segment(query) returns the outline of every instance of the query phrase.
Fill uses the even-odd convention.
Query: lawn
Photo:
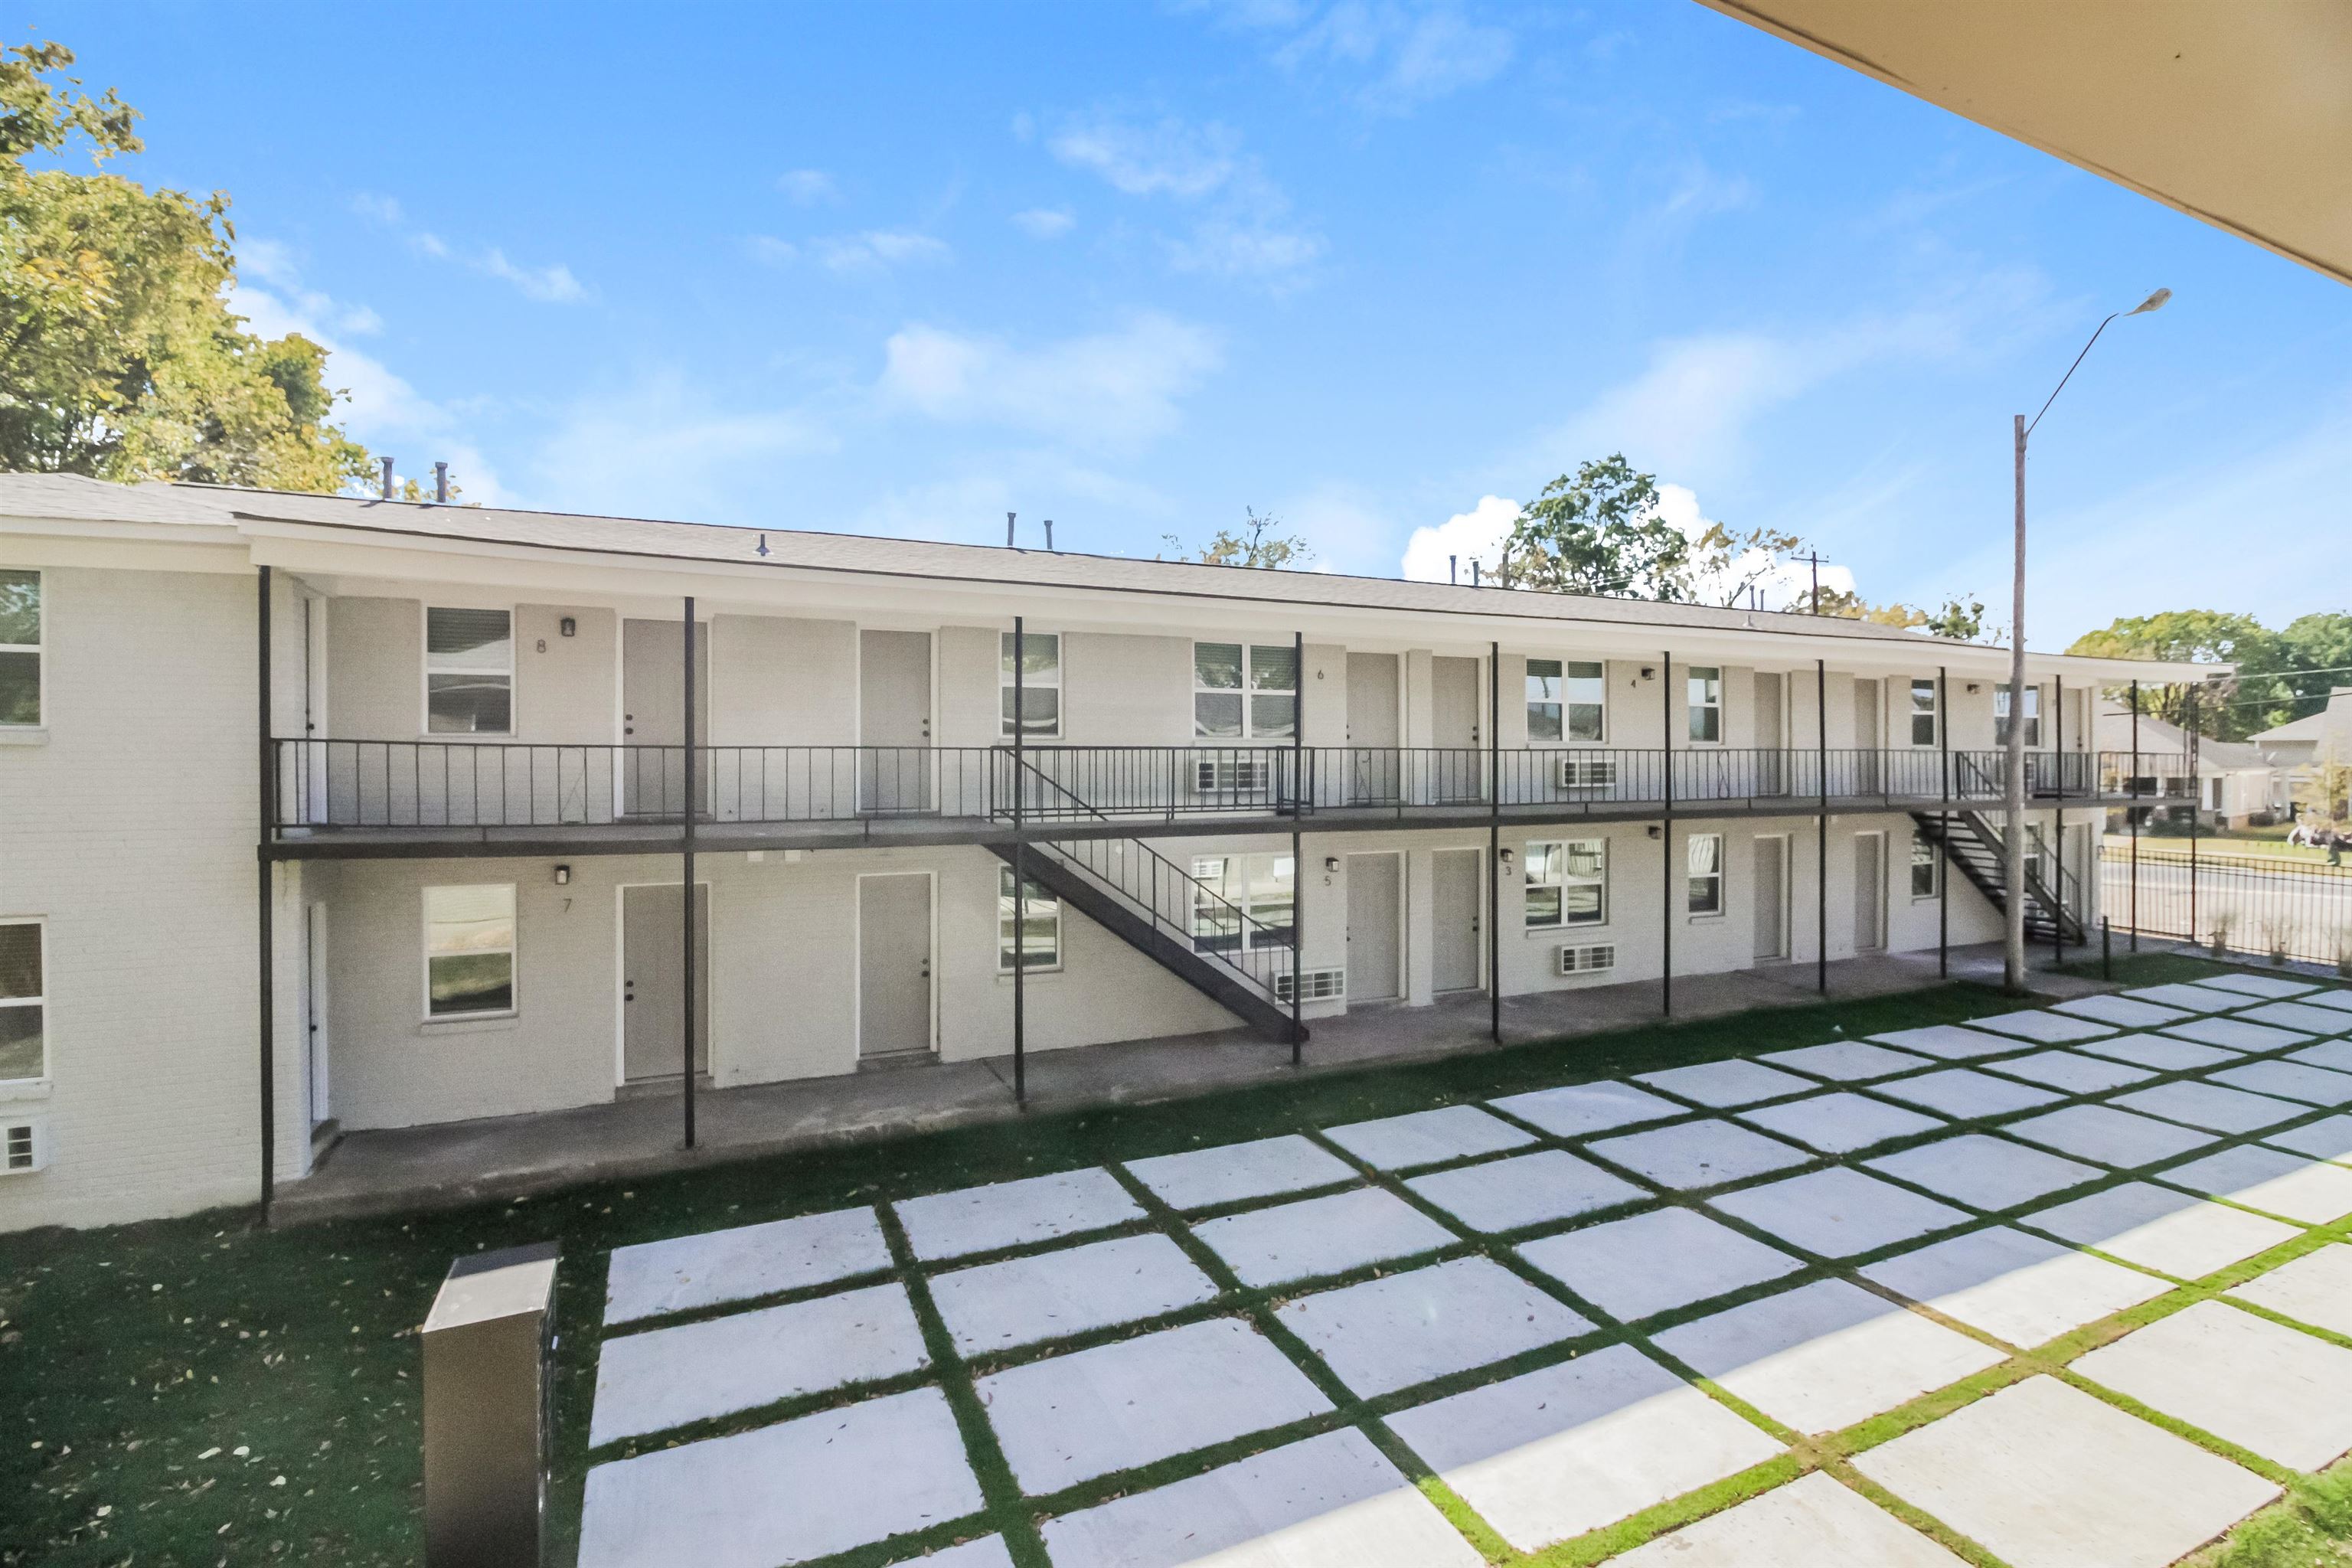
[[[446,1214],[264,1232],[240,1212],[88,1233],[47,1232],[7,1238],[0,1277],[0,1563],[414,1563],[419,1559],[418,1350],[413,1337],[453,1256],[551,1237],[560,1241],[556,1562],[568,1561],[578,1516],[605,1255],[614,1246],[1101,1162],[1139,1157],[1559,1083],[1979,1016],[2014,1005],[1988,989],[1955,984],[1890,998],[1778,1010],[1242,1090],[1173,1104],[1069,1114],[711,1169]],[[2352,1483],[2326,1477],[2246,1525],[2211,1562],[2231,1568],[2352,1561]],[[2192,959],[2147,953],[2128,961],[2134,981],[2182,978],[2218,968]]]

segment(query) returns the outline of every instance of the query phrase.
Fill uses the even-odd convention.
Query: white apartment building
[[[0,477],[0,1228],[107,1223],[244,1203],[305,1179],[336,1137],[922,1064],[1246,1029],[1284,1053],[1346,1015],[1996,939],[2008,652],[1853,622],[1655,603],[832,535],[44,476]],[[2033,803],[2028,914],[2044,933],[2095,922],[2094,831],[2108,779],[2180,771],[2100,759],[2090,724],[2098,684],[2196,678],[2190,668],[2035,655],[2022,708]]]

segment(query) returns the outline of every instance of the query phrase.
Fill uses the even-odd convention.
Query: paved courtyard
[[[1952,1568],[1971,1549],[2019,1568],[2158,1568],[2194,1551],[2352,1447],[2352,990],[2244,973],[1687,1067],[620,1248],[610,1263],[581,1533],[582,1568],[767,1568],[812,1562],[1076,1568],[1465,1568],[1579,1540],[1579,1558],[1691,1568]]]

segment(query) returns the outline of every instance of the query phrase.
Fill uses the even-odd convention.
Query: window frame
[[[2027,751],[2040,750],[2042,718],[2039,684],[2029,682],[2024,689],[2024,700],[2026,731],[2024,746]],[[2006,709],[2014,705],[2014,700],[2008,682],[1996,683],[1994,694],[1994,730],[1996,748],[2005,748],[2008,743],[2008,729],[2011,720]]]
[[[1236,642],[1195,637],[1192,641],[1192,675],[1193,741],[1213,745],[1242,745],[1253,741],[1291,742],[1298,733],[1302,700],[1301,681],[1302,673],[1292,645],[1255,644],[1245,639]],[[1205,696],[1234,696],[1240,700],[1241,730],[1237,736],[1223,736],[1205,733],[1200,719],[1200,700]],[[1204,647],[1240,649],[1240,686],[1234,688],[1212,687],[1202,683],[1200,650]],[[1260,732],[1255,716],[1255,699],[1260,696],[1277,697],[1289,696],[1293,711],[1287,730],[1269,734]],[[1260,686],[1256,683],[1257,654],[1262,651],[1275,652],[1292,659],[1293,684],[1288,689]]]
[[[1034,950],[1024,942],[1022,957],[1030,961],[1019,966],[1020,972],[1031,975],[1062,971],[1065,962],[1065,929],[1063,901],[1034,879],[1025,879],[1030,894],[1017,901],[1008,921],[1007,901],[1013,872],[1011,865],[1000,863],[997,899],[997,974],[1011,977],[1017,970],[1013,961],[1013,923],[1024,921],[1031,905],[1041,901],[1052,904],[1052,959],[1049,963],[1034,962]]]
[[[23,925],[35,928],[35,950],[40,990],[31,996],[0,998],[0,1009],[28,1008],[37,1010],[41,1053],[37,1073],[32,1077],[0,1079],[0,1086],[20,1090],[50,1083],[53,1041],[48,1013],[47,986],[47,916],[14,916],[0,918],[0,927]]]
[[[1037,675],[1024,673],[1022,691],[1050,689],[1056,693],[1054,720],[1050,728],[1020,725],[1019,734],[1023,740],[1060,740],[1064,734],[1065,714],[1066,637],[1059,632],[1031,632],[1024,627],[1020,635],[1023,654],[1040,637],[1050,639],[1055,647],[1051,679],[1041,679]],[[999,633],[999,699],[997,706],[1000,742],[1015,739],[1017,716],[1008,712],[1008,698],[1014,689],[1015,633],[1007,629]]]
[[[1523,683],[1526,687],[1527,743],[1565,746],[1608,744],[1608,666],[1606,660],[1529,657],[1523,659]],[[1550,722],[1555,732],[1549,736],[1536,735],[1535,716],[1539,709],[1554,710]],[[1589,702],[1573,700],[1573,681],[1592,680],[1596,700]],[[1580,708],[1593,710],[1592,734],[1576,733],[1577,711]],[[1558,682],[1552,697],[1539,698],[1533,683],[1544,678]],[[1547,677],[1536,674],[1537,665],[1551,666],[1553,673]],[[1579,675],[1580,668],[1592,673]]]
[[[1721,745],[1724,739],[1724,681],[1723,666],[1706,667],[1692,665],[1685,667],[1686,742],[1691,745]],[[1711,715],[1713,734],[1704,735],[1697,732],[1701,713]],[[1711,700],[1696,700],[1701,695],[1702,680],[1705,688],[1711,690]]]
[[[1605,929],[1610,921],[1609,838],[1602,837],[1526,841],[1522,847],[1522,914],[1524,930],[1542,931],[1578,929]],[[1592,846],[1598,850],[1600,869],[1593,877],[1572,877],[1568,874],[1568,854],[1572,846]],[[1594,914],[1589,918],[1570,918],[1566,893],[1571,887],[1596,887],[1599,896]],[[1529,906],[1531,894],[1541,889],[1551,889],[1558,894],[1550,919],[1538,918]],[[1549,871],[1539,880],[1537,872],[1538,850],[1549,868],[1557,850],[1557,874]]]
[[[1934,748],[1939,745],[1943,731],[1942,695],[1939,682],[1933,679],[1913,679],[1909,683],[1909,702],[1910,744],[1916,748]],[[1928,732],[1925,741],[1920,738],[1920,725],[1923,719],[1927,721]],[[1923,691],[1928,700],[1924,710],[1919,704]]]
[[[1724,918],[1726,914],[1726,883],[1727,843],[1725,834],[1717,832],[1687,834],[1685,841],[1685,915],[1692,920],[1712,920]],[[1692,857],[1698,845],[1711,840],[1715,846],[1714,868],[1711,873],[1701,873],[1692,869]],[[1699,907],[1692,901],[1695,884],[1702,881],[1713,883],[1712,902],[1706,907]]]
[[[1908,865],[1910,896],[1915,901],[1937,899],[1942,895],[1946,872],[1945,857],[1940,847],[1915,825],[1911,836],[1911,848]],[[1928,870],[1928,886],[1923,890],[1919,884],[1919,876],[1923,864]]]
[[[511,881],[499,882],[425,883],[419,887],[421,1008],[421,1021],[427,1026],[517,1017],[520,1014],[520,915],[519,885]],[[431,894],[436,890],[455,889],[503,889],[508,895],[509,945],[501,950],[508,958],[508,1004],[503,1007],[436,1013],[433,1009],[432,964],[435,956],[432,942],[433,921]]]
[[[1289,932],[1285,943],[1295,944],[1297,937],[1297,868],[1294,862],[1289,888],[1288,918],[1280,923],[1265,919],[1254,891],[1253,862],[1265,862],[1268,887],[1277,886],[1281,864],[1292,858],[1286,851],[1244,852],[1191,856],[1189,868],[1195,884],[1190,902],[1187,934],[1195,952],[1251,952],[1250,938],[1254,925]],[[1213,890],[1248,917],[1229,944],[1219,942],[1213,931],[1205,935],[1202,930],[1202,891]],[[1239,861],[1243,871],[1238,898],[1232,896],[1229,867]],[[1214,889],[1203,889],[1210,879],[1202,869],[1211,860],[1219,864]]]
[[[495,742],[515,740],[520,733],[518,618],[515,606],[448,605],[425,602],[421,606],[420,679],[421,737],[433,742],[461,743],[469,736]],[[504,668],[435,668],[431,648],[431,617],[436,610],[478,614],[496,613],[507,616],[507,661]],[[508,727],[502,731],[437,731],[433,728],[432,682],[434,675],[503,676],[508,685]]]
[[[33,656],[35,672],[34,689],[35,715],[30,722],[0,721],[0,730],[22,733],[41,731],[47,724],[46,636],[48,606],[45,569],[37,567],[10,567],[4,569],[12,574],[30,574],[34,584],[35,625],[37,640],[31,644],[0,643],[0,654]]]

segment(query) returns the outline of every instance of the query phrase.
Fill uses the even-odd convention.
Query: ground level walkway
[[[680,1108],[676,1094],[650,1094],[567,1110],[344,1135],[309,1177],[282,1188],[271,1215],[276,1223],[446,1206],[546,1192],[597,1177],[622,1179],[733,1159],[761,1157],[848,1140],[929,1131],[1015,1117],[1009,1057],[698,1092],[697,1150],[682,1149]],[[1235,1031],[1035,1053],[1025,1063],[1030,1104],[1040,1110],[1155,1101],[1290,1077],[1289,1048]],[[1312,1024],[1303,1065],[1307,1071],[1344,1069],[1492,1048],[1487,998],[1479,993],[1446,998],[1429,1007],[1372,1006]],[[1656,1022],[1662,990],[1655,981],[1540,993],[1505,1000],[1501,1016],[1506,1044],[1570,1037]],[[1673,1016],[1694,1019],[1821,1001],[1815,965],[1804,963],[1675,978]],[[1939,975],[1936,952],[1874,954],[1827,964],[1828,995],[1841,1000],[1891,994],[1933,984]],[[1998,943],[1952,949],[1950,976],[1998,984],[2002,963]],[[2081,994],[2095,987],[2044,971],[2034,986],[2053,997]],[[2033,961],[2046,966],[2054,955],[2037,948]]]
[[[1492,1099],[623,1246],[606,1265],[578,1558],[582,1568],[769,1568],[782,1563],[987,1568],[1477,1568],[1537,1553],[1654,1568],[2162,1567],[2197,1551],[2352,1445],[2352,990],[2273,974],[2235,973],[1880,1033],[1603,1079],[1578,1079]]]

